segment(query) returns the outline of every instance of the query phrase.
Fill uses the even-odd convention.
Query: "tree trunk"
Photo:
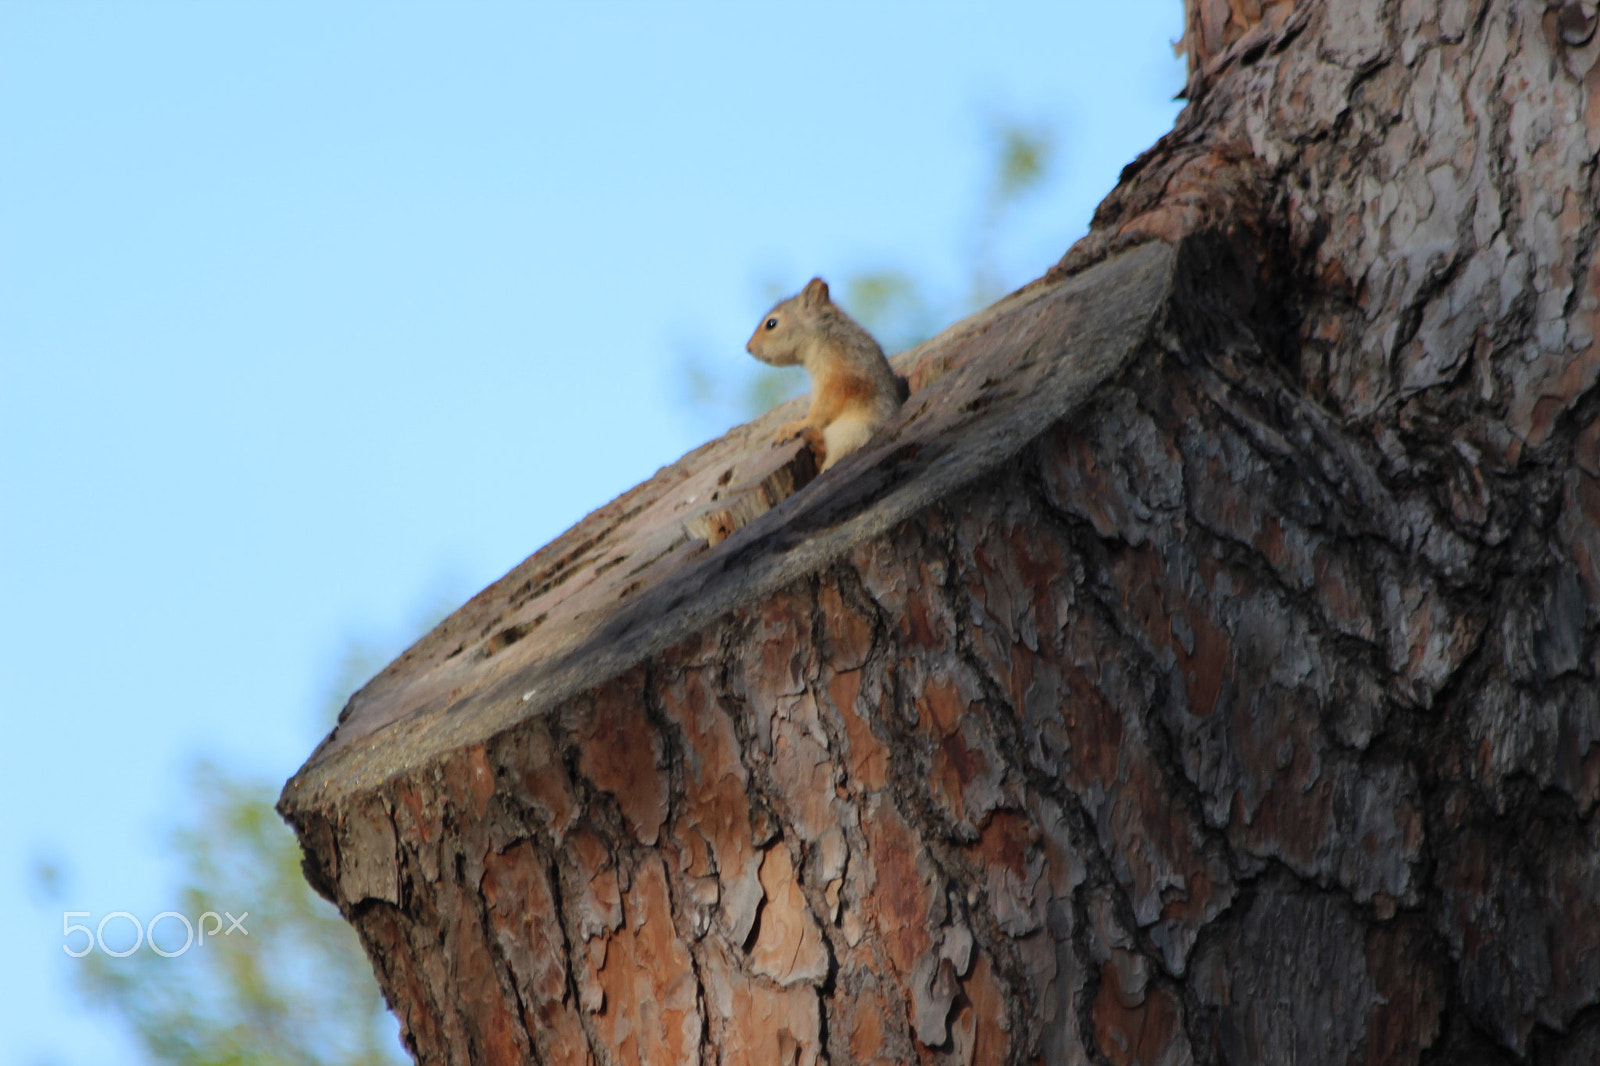
[[[361,691],[279,803],[304,843],[307,876],[357,926],[415,1055],[425,1063],[1227,1063],[1600,1062],[1600,345],[1596,345],[1600,45],[1594,3],[1190,0],[1188,105],[1174,131],[1128,168],[1086,237],[1047,276],[904,357],[915,392],[883,436],[813,482],[801,456],[765,443],[782,410],[704,447],[590,517],[475,598]]]

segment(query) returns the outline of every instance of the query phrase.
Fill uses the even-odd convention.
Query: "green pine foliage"
[[[171,830],[169,854],[177,887],[173,909],[192,920],[208,912],[242,918],[242,931],[227,919],[203,922],[208,934],[175,957],[164,957],[145,945],[122,959],[93,950],[73,967],[84,998],[117,1018],[134,1034],[152,1062],[177,1066],[395,1066],[409,1061],[358,938],[333,905],[315,894],[302,875],[299,844],[274,809],[278,787],[269,782],[245,779],[203,759],[192,767],[187,788],[187,815]],[[346,650],[323,717],[330,726],[343,697],[389,656],[354,642]],[[168,918],[156,925],[157,944],[172,953],[184,945],[182,923]]]
[[[122,959],[91,951],[77,971],[87,999],[121,1017],[156,1062],[187,1066],[386,1066],[407,1061],[357,937],[329,903],[314,894],[301,874],[299,845],[273,808],[277,791],[265,782],[239,780],[206,761],[196,764],[188,789],[193,817],[173,834],[171,853],[183,871],[177,911],[193,919],[208,912],[242,918],[243,929],[211,933],[178,956],[166,959],[146,946]],[[168,919],[155,933],[163,950],[177,951],[183,944],[182,924]],[[231,921],[197,923],[229,930]]]

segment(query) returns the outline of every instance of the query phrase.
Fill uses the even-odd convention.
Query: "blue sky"
[[[175,904],[164,834],[182,814],[186,767],[203,755],[237,772],[282,781],[310,752],[343,650],[353,638],[395,651],[424,613],[462,601],[591,510],[726,427],[686,402],[685,353],[730,381],[750,372],[741,344],[768,303],[767,287],[890,267],[918,277],[936,297],[964,290],[995,115],[1051,125],[1058,139],[1053,181],[1009,218],[996,258],[1008,286],[1036,277],[1078,237],[1121,168],[1172,124],[1180,0],[992,4],[0,3],[0,848],[1,1064],[139,1062],[112,1024],[77,1007],[61,936],[61,909],[152,915]],[[64,900],[41,900],[28,872],[43,858],[63,867]]]

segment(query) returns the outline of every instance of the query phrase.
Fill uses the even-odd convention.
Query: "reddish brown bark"
[[[424,1062],[769,1063],[1599,1062],[1600,1050],[1600,349],[1595,343],[1600,68],[1593,5],[1196,0],[1189,8],[1190,108],[1102,205],[1092,232],[1045,278],[909,355],[913,397],[882,439],[807,485],[799,456],[763,444],[782,411],[707,446],[590,518],[476,598],[356,696],[337,730],[286,789],[281,806],[305,843],[308,875],[359,929],[413,1049]]]

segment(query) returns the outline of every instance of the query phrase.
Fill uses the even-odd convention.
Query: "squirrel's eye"
[[[774,316],[765,321],[765,329],[772,330],[777,327],[778,321]]]

